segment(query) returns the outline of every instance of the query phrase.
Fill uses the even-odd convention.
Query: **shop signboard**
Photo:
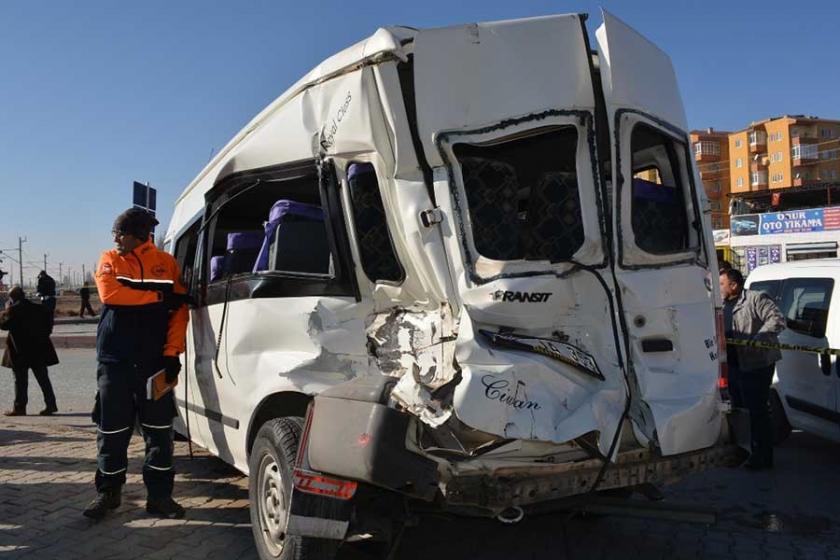
[[[757,214],[740,215],[731,217],[730,228],[731,236],[742,236],[805,233],[840,230],[840,207],[829,207]]]

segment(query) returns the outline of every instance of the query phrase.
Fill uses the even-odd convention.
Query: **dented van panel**
[[[301,464],[330,465],[328,475],[440,503],[495,513],[507,507],[589,491],[588,482],[621,488],[649,476],[653,482],[723,459],[730,431],[718,387],[720,357],[714,318],[720,299],[710,275],[715,268],[706,202],[689,153],[684,112],[670,58],[627,26],[606,12],[593,52],[580,14],[428,29],[387,28],[324,62],[258,115],[205,168],[179,199],[167,234],[194,298],[183,386],[176,389],[181,417],[189,421],[194,439],[247,474],[250,449],[262,421],[307,413],[318,434]],[[377,449],[374,430],[406,449],[398,457],[423,477],[389,488],[395,466]],[[341,470],[342,448],[373,463]],[[330,524],[322,535],[310,524],[307,535],[339,538]],[[616,469],[605,477],[600,471],[605,463]]]

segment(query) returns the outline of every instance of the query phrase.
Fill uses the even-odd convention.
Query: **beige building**
[[[798,115],[778,117],[755,122],[745,129],[729,135],[728,147],[729,155],[728,169],[732,194],[802,187],[822,183],[834,183],[840,181],[840,121]]]
[[[730,191],[730,177],[728,168],[729,152],[729,144],[728,140],[730,133],[725,131],[716,131],[710,127],[704,131],[696,130],[690,132],[690,138],[697,168],[712,209],[712,229],[729,229],[728,198]]]

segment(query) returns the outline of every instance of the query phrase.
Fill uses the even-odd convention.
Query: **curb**
[[[81,349],[96,348],[96,335],[67,335],[65,336],[52,336],[51,340],[55,348],[76,349]],[[5,347],[6,337],[2,336],[0,339],[0,347]]]

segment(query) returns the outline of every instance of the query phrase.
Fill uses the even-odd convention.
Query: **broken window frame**
[[[687,133],[651,115],[633,109],[622,109],[615,113],[615,133],[619,172],[617,180],[616,203],[619,266],[625,269],[656,268],[692,262],[707,267],[708,257],[701,208],[701,201],[692,166],[693,156],[690,152],[691,144]],[[678,164],[680,181],[685,208],[689,239],[688,248],[683,251],[661,254],[648,252],[637,245],[632,224],[632,180],[634,174],[632,168],[632,134],[637,125],[647,126],[674,142],[674,154]]]
[[[401,285],[405,282],[406,276],[405,268],[398,252],[393,233],[395,224],[393,222],[393,213],[388,211],[385,207],[382,186],[380,168],[378,163],[367,158],[358,157],[347,160],[340,165],[343,175],[342,186],[346,191],[346,198],[345,203],[348,211],[347,215],[349,219],[348,226],[354,234],[356,245],[356,257],[358,261],[361,276],[373,284],[379,284],[396,287]],[[354,204],[353,195],[348,175],[348,171],[351,164],[366,164],[372,166],[376,179],[380,205],[383,206],[384,223],[390,246],[390,250],[399,270],[399,278],[393,279],[372,278],[366,266],[365,255],[362,249],[362,242],[356,222],[356,209]]]
[[[332,164],[310,160],[236,173],[224,178],[206,194],[203,223],[196,257],[198,265],[193,275],[200,306],[247,299],[320,296],[351,297],[360,300],[357,282],[351,263],[342,203]],[[273,270],[264,270],[238,273],[213,282],[209,281],[211,253],[208,248],[216,232],[217,218],[222,208],[239,194],[269,182],[297,181],[301,179],[312,179],[314,192],[318,194],[325,217],[324,223],[330,251],[333,256],[333,270],[328,274]]]
[[[436,141],[447,171],[451,208],[462,259],[471,282],[477,286],[502,278],[528,277],[543,274],[563,275],[579,264],[598,267],[606,265],[606,239],[603,229],[605,223],[600,178],[596,167],[595,142],[592,112],[578,110],[550,110],[542,113],[505,121],[479,129],[445,132],[438,135]],[[546,260],[496,260],[485,257],[478,252],[474,242],[467,197],[460,165],[453,149],[457,144],[491,144],[514,140],[564,127],[574,127],[577,132],[577,148],[575,160],[578,191],[584,231],[583,243],[570,260],[551,263]]]

